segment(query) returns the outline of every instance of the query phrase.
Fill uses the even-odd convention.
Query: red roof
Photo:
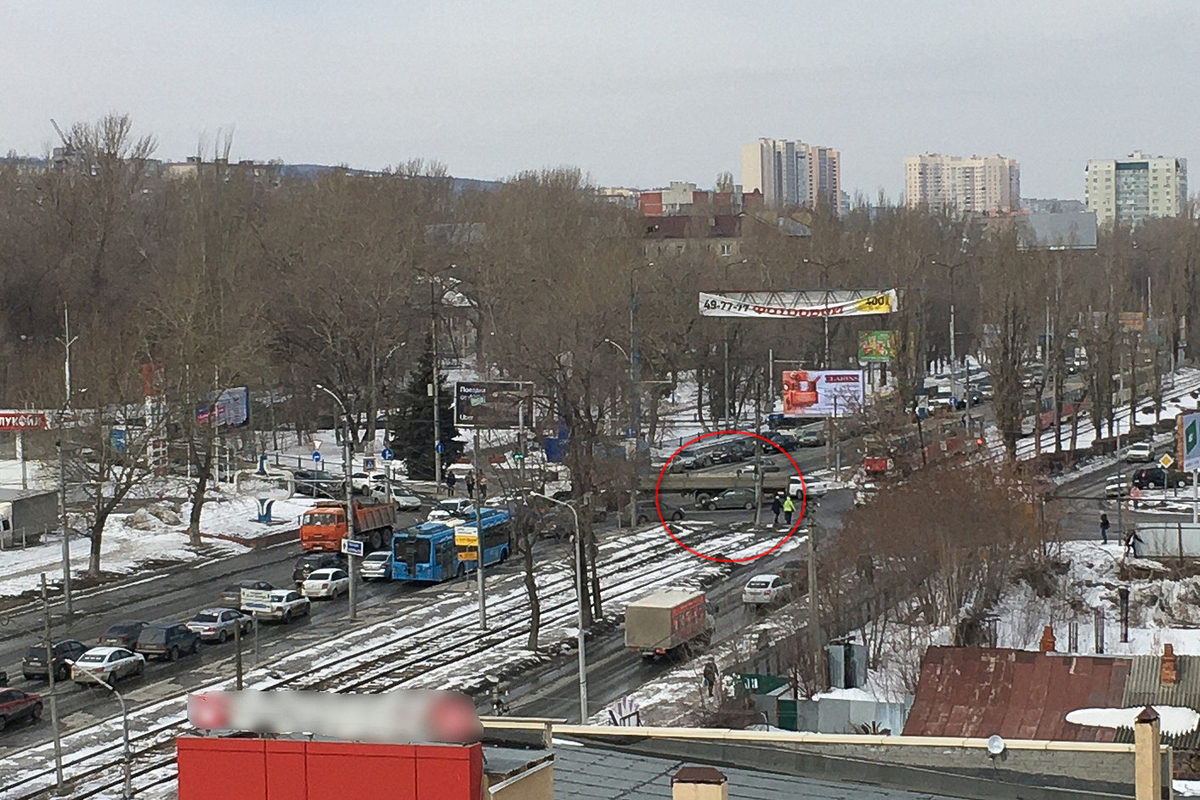
[[[992,648],[929,647],[923,659],[915,698],[903,731],[904,735],[984,738],[996,734],[1006,738],[1069,741],[1114,741],[1115,729],[1066,723],[1065,717],[1070,711],[1083,708],[1121,708],[1125,684],[1130,672],[1131,660],[1099,656],[1066,656],[1029,651]]]
[[[644,216],[644,237],[650,239],[715,238],[737,238],[740,234],[741,216],[732,214],[720,214],[709,217],[675,216]]]

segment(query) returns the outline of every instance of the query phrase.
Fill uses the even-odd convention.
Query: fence
[[[1200,524],[1185,522],[1161,523],[1139,524],[1137,528],[1137,534],[1141,541],[1138,545],[1136,553],[1140,556],[1153,557],[1200,558]]]
[[[25,526],[11,531],[7,530],[0,532],[0,550],[11,549],[21,549],[40,543],[44,530],[28,531]]]

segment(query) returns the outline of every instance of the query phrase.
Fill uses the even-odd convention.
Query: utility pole
[[[476,538],[476,563],[479,615],[481,630],[486,631],[487,627],[483,550],[485,540],[481,516],[481,491],[478,484],[473,492],[474,502]],[[473,451],[474,479],[478,482],[482,474],[479,456],[480,452],[480,446],[479,427],[474,427],[474,447]]]
[[[55,666],[54,662],[51,624],[46,577],[45,573],[41,573],[40,577],[48,683],[48,692],[53,738],[56,779],[56,786],[61,794],[63,790],[64,780],[62,758],[62,745],[57,706]]]
[[[431,311],[431,370],[432,380],[428,394],[433,398],[433,433],[435,472],[435,497],[441,497],[442,477],[442,467],[440,434],[440,393],[438,369],[439,357],[438,353],[436,289],[434,283],[433,276],[428,276],[430,283]]]
[[[234,630],[235,663],[236,675],[236,689],[240,692],[243,688],[243,665],[241,637],[242,624],[240,618],[235,625]]]
[[[761,525],[763,498],[763,492],[762,488],[763,478],[761,467],[761,450],[762,440],[755,438],[755,497],[756,507],[754,523],[756,527]],[[761,436],[761,409],[762,391],[761,379],[756,384],[755,411],[755,433]]]
[[[59,513],[62,530],[62,554],[63,586],[65,606],[65,612],[69,619],[73,614],[71,579],[69,530],[66,506],[67,499],[66,490],[66,477],[64,447],[61,438],[65,429],[60,415],[59,437],[56,443],[59,471],[60,484],[59,491]]]
[[[822,651],[820,640],[819,617],[817,603],[817,580],[816,539],[821,526],[814,519],[813,523],[809,527],[809,531],[807,539],[808,563],[807,567],[808,579],[808,626],[814,662],[814,675],[819,676],[821,671]],[[824,689],[824,682],[820,681],[819,689]]]
[[[641,413],[640,392],[640,356],[638,346],[638,332],[637,323],[638,311],[635,278],[638,269],[633,269],[630,274],[630,326],[631,346],[629,359],[630,365],[631,395],[634,443],[633,463],[634,467],[630,496],[630,529],[634,528],[637,520],[638,480],[637,468],[640,456],[640,417]]]
[[[342,412],[344,485],[345,507],[347,522],[347,540],[356,541],[356,531],[352,476],[352,462],[353,452],[349,427],[349,413],[344,403],[336,393],[321,384],[316,384],[316,388],[324,392],[333,398]],[[353,621],[357,620],[355,555],[348,552],[347,557],[349,583],[348,598],[348,619]]]
[[[723,343],[724,347],[724,425],[727,429],[730,425],[730,403],[729,399],[730,391],[729,358],[729,350],[728,333],[726,332]]]

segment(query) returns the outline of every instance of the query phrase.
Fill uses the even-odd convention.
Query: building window
[[[731,244],[727,243],[721,243],[720,246],[720,255],[726,257],[732,255],[732,248]]]

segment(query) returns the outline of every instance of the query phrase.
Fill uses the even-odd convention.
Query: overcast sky
[[[999,153],[1020,161],[1023,196],[1082,198],[1085,160],[1123,156],[1136,148],[1157,154],[1190,157],[1200,130],[1199,3],[1194,0],[1009,0],[1006,4],[957,0],[743,0],[641,0],[347,0],[319,3],[297,0],[56,2],[0,0],[0,151],[39,155],[54,140],[51,117],[64,126],[115,111],[131,114],[138,132],[155,134],[162,159],[183,159],[222,130],[234,130],[233,157],[376,168],[418,157],[442,161],[455,176],[495,179],[532,168],[574,164],[599,184],[648,188],[683,179],[711,186],[718,171],[730,170],[739,181],[738,145],[761,136],[793,138],[841,149],[843,188],[898,197],[903,187],[902,157],[928,151],[962,155]]]

